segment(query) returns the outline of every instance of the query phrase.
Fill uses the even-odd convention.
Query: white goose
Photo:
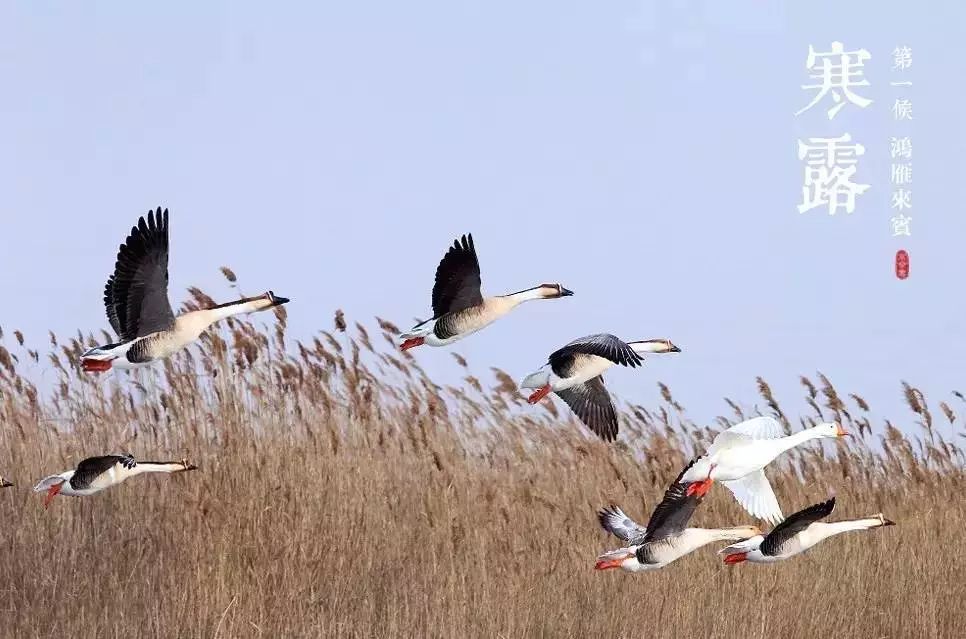
[[[692,484],[688,489],[689,493],[705,494],[716,479],[731,491],[740,505],[752,515],[775,524],[783,520],[780,507],[763,469],[781,454],[801,444],[814,439],[843,437],[849,434],[837,423],[822,423],[789,436],[784,436],[781,425],[773,417],[763,416],[744,421],[725,430],[717,435],[708,449],[685,475],[682,481]]]
[[[114,272],[105,285],[104,301],[109,322],[121,341],[92,348],[81,354],[83,371],[104,372],[113,368],[130,368],[148,365],[157,360],[169,356],[193,342],[210,326],[218,321],[237,314],[266,310],[288,302],[286,298],[275,296],[271,290],[257,297],[244,298],[208,309],[189,312],[175,317],[168,299],[168,211],[159,209],[141,218],[119,250]]]
[[[122,455],[110,455],[88,458],[80,462],[76,469],[45,477],[34,488],[34,492],[48,491],[43,504],[47,508],[56,495],[79,496],[88,496],[120,483],[131,477],[146,473],[175,473],[196,470],[197,466],[188,464],[186,460],[164,462],[144,461],[138,462],[129,454]]]
[[[693,460],[666,491],[663,500],[654,510],[645,529],[626,516],[619,508],[604,509],[598,515],[602,527],[630,545],[626,547],[601,554],[596,561],[595,569],[602,570],[617,568],[632,572],[660,569],[679,558],[713,542],[743,540],[762,534],[756,526],[746,526],[718,529],[686,528],[687,524],[697,507],[703,499],[703,495],[687,492],[687,484],[681,482],[681,476],[694,464]]]
[[[401,349],[405,350],[421,345],[442,346],[452,343],[484,328],[526,301],[540,299],[552,299],[573,295],[571,291],[558,284],[544,284],[512,294],[484,298],[481,292],[480,268],[471,233],[454,242],[442,259],[437,268],[432,295],[433,318],[418,324],[409,331],[401,335]]]
[[[583,423],[604,440],[611,441],[615,439],[618,431],[617,415],[609,394],[603,382],[602,373],[614,365],[635,367],[643,363],[643,355],[655,353],[672,353],[681,352],[679,348],[666,339],[653,339],[626,343],[612,334],[596,334],[574,340],[550,355],[547,363],[537,371],[527,376],[520,384],[521,388],[538,389],[528,397],[528,402],[534,405],[552,391],[569,406]]]
[[[766,535],[758,535],[740,543],[723,548],[719,553],[725,555],[724,560],[725,564],[734,564],[746,561],[757,563],[770,563],[788,559],[805,551],[832,536],[851,531],[872,529],[896,524],[879,513],[868,518],[828,523],[817,521],[828,516],[834,509],[835,501],[834,497],[825,502],[813,505],[791,515]]]

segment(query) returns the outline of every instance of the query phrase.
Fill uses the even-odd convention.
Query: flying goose
[[[739,504],[752,515],[776,525],[783,519],[780,507],[763,469],[781,454],[809,440],[824,438],[839,438],[849,434],[837,423],[822,423],[786,437],[778,421],[768,416],[761,416],[739,423],[718,434],[707,451],[684,476],[682,481],[690,484],[688,493],[706,494],[715,480],[719,481],[732,492]]]
[[[853,530],[867,530],[896,524],[879,513],[868,518],[828,523],[818,521],[829,515],[834,510],[835,501],[834,497],[825,502],[813,505],[795,513],[780,523],[766,535],[758,535],[740,543],[723,548],[719,553],[725,555],[724,560],[725,564],[734,564],[746,561],[757,563],[770,563],[788,559],[805,551],[832,536]]]
[[[33,488],[34,492],[47,491],[43,506],[47,508],[56,495],[79,496],[88,496],[120,483],[131,477],[145,473],[172,473],[196,470],[197,466],[188,464],[186,460],[164,462],[144,461],[138,462],[129,454],[92,457],[85,459],[78,464],[76,469],[45,477]]]
[[[627,547],[603,553],[597,559],[595,570],[618,568],[631,572],[636,572],[659,569],[707,544],[719,541],[743,540],[762,534],[756,526],[745,526],[717,529],[690,528],[686,527],[695,510],[703,499],[703,495],[687,492],[687,484],[681,482],[681,478],[694,463],[693,459],[667,490],[662,501],[654,510],[645,529],[628,517],[618,508],[613,507],[600,511],[598,518],[603,528],[629,544]]]
[[[418,324],[409,331],[401,335],[401,349],[406,350],[420,345],[445,346],[484,328],[526,301],[538,299],[552,299],[573,295],[571,291],[558,284],[544,284],[511,294],[484,298],[481,292],[480,268],[472,235],[464,235],[451,246],[438,265],[432,295],[433,318]]]
[[[113,368],[131,368],[146,365],[171,355],[196,340],[204,330],[219,320],[238,314],[266,310],[288,302],[286,298],[277,296],[271,291],[256,297],[244,298],[207,309],[188,312],[175,317],[168,299],[168,258],[169,248],[168,209],[149,211],[146,219],[142,216],[119,249],[114,272],[109,278],[105,287],[104,298],[108,320],[119,338],[119,342],[91,348],[81,355],[83,371],[104,372]]]
[[[681,352],[679,348],[666,339],[653,339],[626,343],[612,334],[595,334],[574,340],[550,355],[547,363],[537,371],[527,376],[520,384],[521,388],[538,389],[527,398],[530,404],[537,403],[551,392],[556,393],[573,411],[584,424],[604,440],[611,441],[615,439],[618,431],[617,415],[609,394],[603,382],[602,373],[616,364],[633,368],[643,363],[643,355],[653,353],[672,353]]]

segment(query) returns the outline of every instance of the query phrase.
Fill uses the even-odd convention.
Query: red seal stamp
[[[910,260],[908,252],[905,250],[898,250],[895,256],[895,274],[898,279],[903,280],[909,276],[910,264]]]

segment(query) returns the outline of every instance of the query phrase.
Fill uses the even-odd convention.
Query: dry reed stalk
[[[358,323],[355,340],[344,334],[345,316],[336,314],[337,337],[326,332],[285,352],[285,316],[278,316],[267,334],[245,318],[215,329],[197,347],[151,369],[111,378],[81,376],[75,363],[85,337],[68,342],[50,336],[51,391],[41,394],[26,373],[28,345],[0,345],[1,470],[19,486],[0,493],[0,515],[6,523],[0,554],[0,622],[5,637],[102,635],[169,637],[625,636],[954,637],[965,624],[966,567],[947,551],[966,545],[966,504],[955,496],[966,478],[959,433],[944,437],[932,424],[923,394],[907,385],[902,389],[919,423],[903,430],[886,421],[875,426],[879,438],[793,450],[768,472],[786,512],[837,493],[837,519],[883,512],[900,523],[893,529],[839,538],[781,566],[725,568],[710,549],[647,576],[597,573],[591,569],[596,553],[617,543],[598,530],[594,510],[613,501],[642,520],[686,458],[746,411],[729,399],[734,418],[701,425],[691,421],[665,385],[659,388],[668,407],[621,407],[621,439],[613,446],[597,441],[556,401],[528,407],[510,375],[493,368],[489,380],[471,375],[469,363],[457,356],[469,380],[463,388],[442,388],[391,345],[396,325],[378,320],[386,344],[381,350]],[[192,477],[139,478],[93,498],[59,500],[46,513],[26,487],[44,475],[76,463],[83,455],[122,448],[141,455],[191,456],[203,469]],[[695,515],[695,526],[752,523],[725,490],[716,488]],[[864,413],[869,407],[858,395],[842,395],[821,375],[821,396],[832,413],[847,414],[840,397],[850,397]],[[803,426],[822,418],[818,388],[801,377],[813,414],[793,419]],[[758,378],[758,390],[770,409],[790,425],[765,380]],[[868,417],[853,420],[865,436],[874,432]],[[194,289],[189,305],[204,304],[209,297]],[[941,408],[952,426],[952,410],[943,402]]]

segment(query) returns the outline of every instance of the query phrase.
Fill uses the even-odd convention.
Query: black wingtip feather
[[[610,529],[607,524],[607,523],[611,517],[615,516],[614,510],[614,506],[607,506],[598,511],[597,515],[598,521],[602,529],[610,533]]]

